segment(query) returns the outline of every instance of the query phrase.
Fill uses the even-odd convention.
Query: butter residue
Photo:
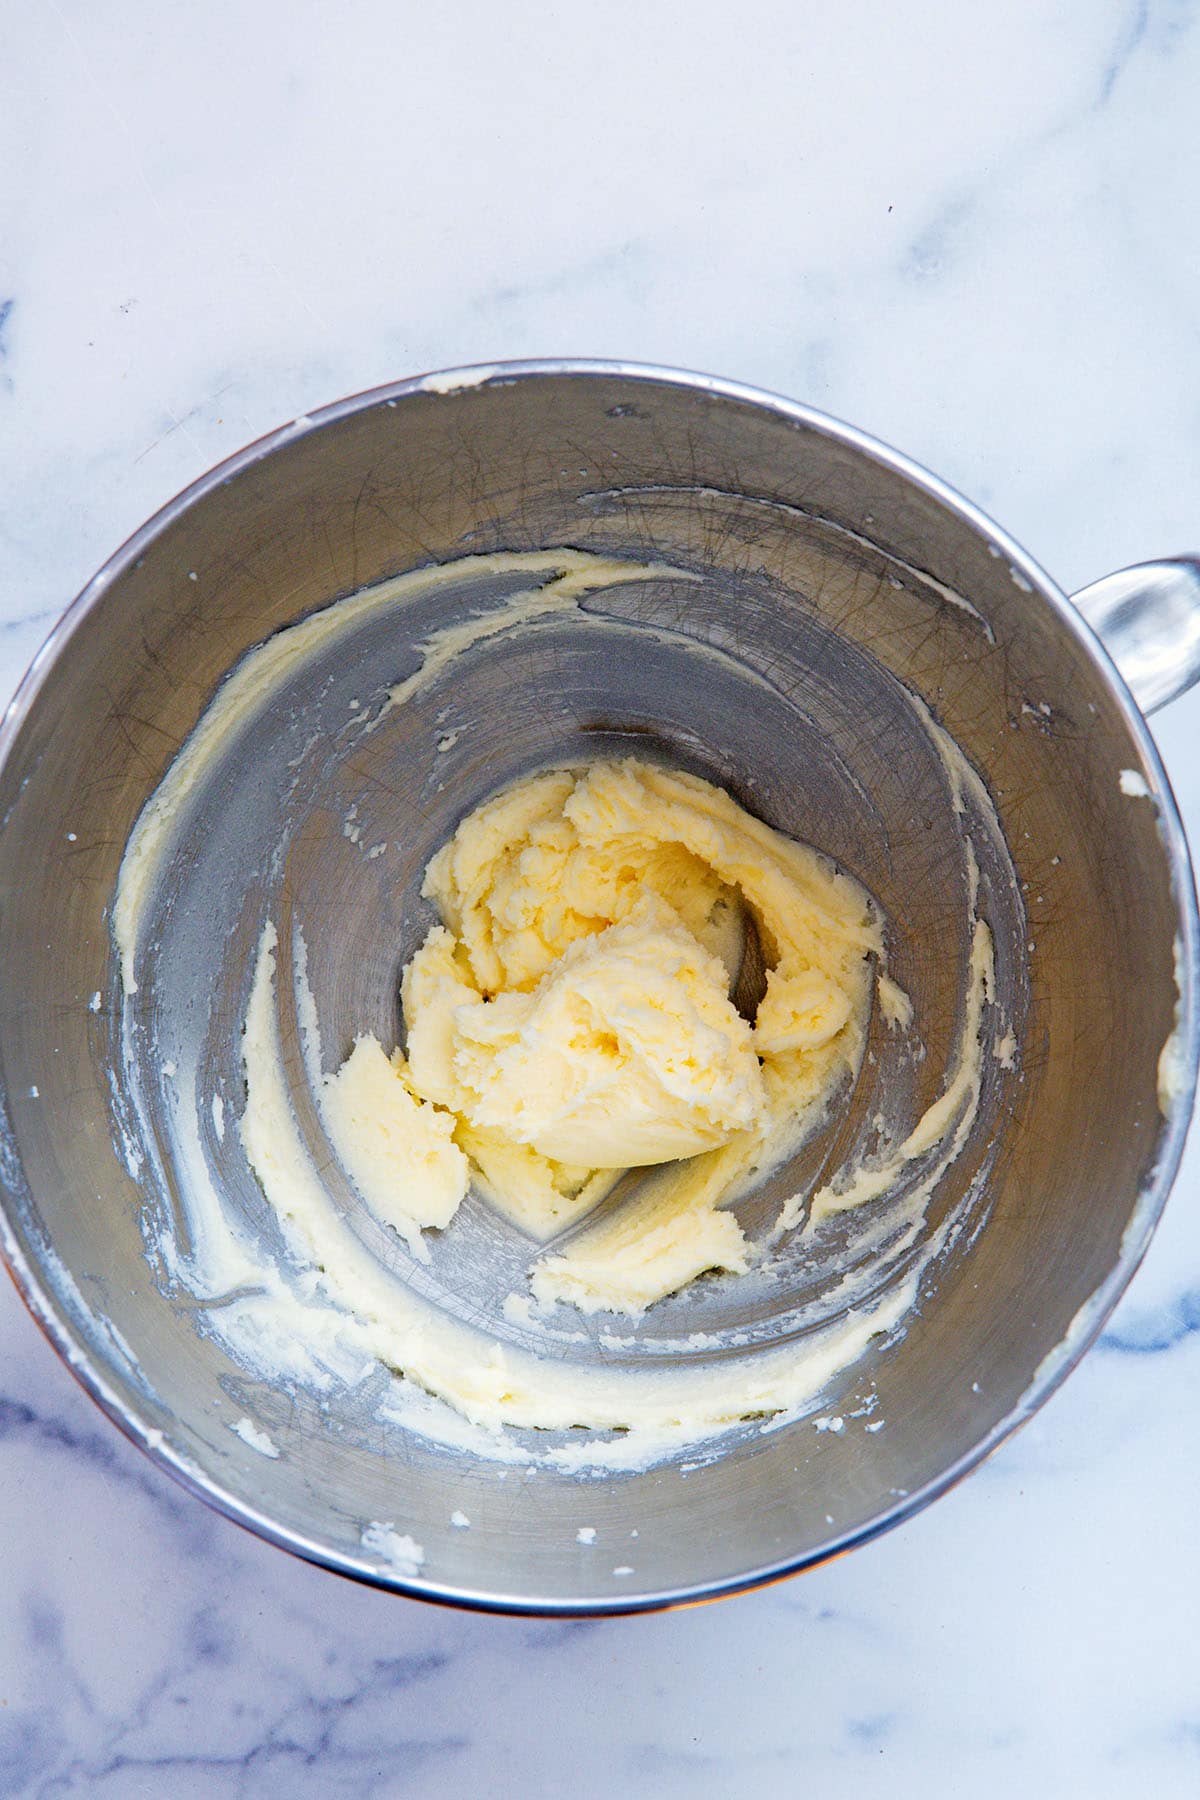
[[[670,575],[674,580],[691,579],[684,570],[618,560],[566,548],[528,553],[472,556],[408,572],[336,601],[277,633],[245,654],[226,678],[169,766],[134,825],[122,857],[112,911],[112,923],[125,996],[137,993],[136,964],[141,917],[174,840],[180,814],[235,729],[268,704],[282,682],[325,646],[348,633],[370,615],[481,576],[530,575],[533,586],[432,635],[418,647],[418,669],[392,689],[383,707],[388,711],[434,677],[462,650],[536,619],[573,610],[588,593],[605,586]]]
[[[797,1346],[787,1344],[703,1367],[625,1368],[560,1360],[500,1342],[485,1329],[468,1326],[438,1310],[382,1265],[339,1211],[301,1133],[289,1100],[275,997],[277,933],[270,923],[262,933],[243,1035],[247,1101],[240,1129],[248,1157],[281,1224],[296,1273],[266,1297],[266,1311],[285,1314],[300,1370],[306,1338],[346,1367],[356,1355],[361,1366],[380,1361],[452,1407],[468,1421],[494,1432],[506,1426],[629,1432],[620,1445],[584,1444],[548,1455],[561,1467],[634,1466],[725,1428],[750,1414],[786,1412],[804,1405],[876,1336],[894,1330],[915,1299],[920,1270]],[[278,1347],[263,1338],[262,1308],[251,1294],[210,1319],[243,1352],[256,1345],[278,1358]]]
[[[1157,1095],[1160,1114],[1168,1119],[1176,1107],[1188,1094],[1188,1080],[1186,1064],[1186,1035],[1183,1021],[1186,974],[1182,939],[1177,934],[1173,943],[1173,961],[1176,998],[1172,1028],[1163,1044],[1157,1066]]]
[[[322,1084],[321,1111],[332,1141],[350,1178],[375,1215],[396,1229],[420,1259],[429,1257],[421,1231],[448,1224],[468,1190],[469,1160],[453,1140],[455,1120],[443,1110],[423,1102],[410,1088],[399,1052],[389,1061],[375,1038],[360,1037],[345,1064]]]
[[[230,1430],[252,1449],[268,1459],[277,1459],[280,1453],[270,1436],[247,1417],[243,1416],[229,1426]]]
[[[586,1313],[607,1312],[637,1314],[712,1269],[741,1275],[750,1267],[750,1248],[734,1213],[720,1208],[744,1179],[751,1164],[750,1144],[740,1143],[708,1155],[672,1165],[655,1177],[633,1201],[583,1231],[562,1254],[547,1255],[534,1264],[530,1277],[531,1292],[542,1306],[564,1301]]]
[[[905,1031],[913,1022],[913,1006],[910,996],[889,976],[881,970],[877,977],[876,987],[881,1013],[889,1026]]]
[[[372,1521],[362,1530],[360,1540],[363,1547],[379,1556],[397,1574],[403,1577],[416,1577],[426,1562],[425,1550],[409,1534],[397,1532],[392,1521]]]
[[[1144,777],[1138,770],[1130,768],[1120,770],[1118,782],[1121,793],[1127,797],[1144,798],[1152,798],[1151,790]]]
[[[809,1219],[815,1224],[835,1213],[863,1205],[888,1193],[908,1166],[935,1149],[939,1154],[931,1178],[938,1180],[960,1152],[976,1115],[982,1079],[982,1029],[985,1005],[994,995],[995,977],[993,937],[985,920],[974,920],[965,1007],[956,1059],[942,1093],[926,1110],[906,1137],[891,1150],[816,1191],[809,1204]],[[786,1226],[797,1222],[801,1204],[795,1199],[786,1206],[780,1220]]]

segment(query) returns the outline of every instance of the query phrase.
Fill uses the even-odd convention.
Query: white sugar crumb
[[[838,1416],[817,1418],[813,1422],[817,1431],[838,1433],[843,1432],[845,1425],[844,1417]]]
[[[470,1521],[466,1514],[460,1510],[455,1509],[450,1516],[450,1525],[456,1529],[468,1529],[470,1526]]]
[[[977,1395],[981,1393],[981,1387],[978,1381],[973,1381],[971,1385],[971,1391]]]
[[[867,1433],[875,1433],[883,1429],[885,1422],[883,1419],[867,1424],[864,1428]]]
[[[423,376],[420,381],[421,389],[436,394],[449,394],[461,389],[470,389],[481,386],[492,379],[496,372],[495,366],[480,366],[436,372]]]
[[[533,1302],[530,1296],[512,1292],[506,1296],[501,1308],[502,1314],[509,1323],[519,1326],[528,1327],[533,1326]]]
[[[161,1071],[164,1078],[173,1079],[177,1073],[177,1064],[172,1060],[167,1060],[161,1066]]]
[[[596,1528],[590,1527],[581,1527],[577,1530],[576,1537],[576,1541],[583,1545],[589,1545],[594,1544],[597,1535]]]
[[[993,1053],[996,1060],[1003,1069],[1012,1069],[1017,1047],[1015,1035],[1010,1030],[1003,1035],[996,1035],[993,1044]]]
[[[30,1098],[36,1099],[40,1098],[40,1092],[39,1088],[36,1084],[32,1084],[29,1091]]]
[[[877,991],[881,1013],[889,1027],[906,1029],[911,1025],[913,1017],[913,1005],[910,997],[896,982],[882,972],[877,979]]]
[[[1127,768],[1122,770],[1119,775],[1119,784],[1121,792],[1128,797],[1151,798],[1150,790],[1143,776],[1136,770]]]
[[[1158,1099],[1160,1112],[1164,1118],[1169,1118],[1176,1104],[1187,1094],[1186,1056],[1184,1034],[1177,1024],[1165,1041],[1158,1061]]]
[[[224,1116],[225,1111],[223,1098],[218,1094],[214,1094],[211,1104],[211,1110],[215,1132],[218,1140],[223,1142],[225,1129]]]
[[[102,1001],[101,991],[97,990],[93,994],[88,1004],[88,1010],[93,1013],[98,1013],[101,1007]]]
[[[360,1540],[364,1548],[382,1557],[400,1576],[415,1576],[425,1564],[425,1551],[411,1536],[397,1532],[393,1522],[372,1521],[363,1529]]]
[[[460,735],[459,731],[455,730],[443,734],[438,740],[437,747],[439,754],[443,754],[451,750],[458,741]]]
[[[237,1422],[230,1425],[229,1429],[251,1448],[261,1455],[271,1459],[277,1459],[281,1453],[267,1433],[259,1428],[247,1417],[242,1417]]]

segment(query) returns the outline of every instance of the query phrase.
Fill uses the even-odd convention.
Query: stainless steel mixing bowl
[[[1053,1390],[1096,1334],[1141,1257],[1179,1161],[1197,1073],[1197,916],[1186,846],[1170,789],[1137,703],[1160,704],[1200,670],[1200,579],[1186,559],[1123,573],[1080,597],[1118,664],[1051,580],[981,513],[900,455],[803,407],[717,381],[632,366],[524,363],[409,381],[331,407],[248,448],[170,504],[96,575],[43,648],[6,716],[0,748],[0,1147],[6,1260],[31,1311],[88,1390],[123,1430],[202,1498],[272,1541],[334,1569],[428,1597],[508,1610],[618,1612],[731,1591],[807,1566],[899,1521],[959,1478]],[[1001,1010],[1020,1040],[1013,1068],[991,1059],[976,1129],[931,1209],[928,1230],[958,1208],[964,1228],[930,1272],[908,1329],[847,1370],[822,1400],[844,1427],[742,1425],[712,1454],[588,1480],[449,1452],[380,1417],[360,1387],[286,1391],[254,1381],[206,1330],[207,1312],[146,1255],[145,1230],[178,1213],[176,1145],[191,1131],[215,1180],[267,1240],[274,1229],[233,1133],[209,1129],[213,1098],[240,1107],[238,1040],[256,931],[272,908],[304,923],[325,1044],[340,1056],[357,1029],[397,1033],[396,975],[429,920],[418,887],[426,856],[478,798],[523,769],[632,746],[715,777],[771,822],[833,855],[881,900],[931,1055],[909,1078],[913,1106],[933,1098],[956,1027],[965,910],[956,795],[902,687],[920,697],[986,779],[1001,827],[980,873],[996,936]],[[431,560],[566,544],[696,569],[702,583],[642,583],[596,599],[617,624],[601,634],[549,620],[523,639],[489,639],[367,741],[346,720],[414,667],[422,638],[505,585],[474,580],[351,634],[247,726],[194,806],[153,904],[152,950],[129,1002],[148,1107],[134,1157],[118,1050],[122,1004],[107,914],[128,831],[223,676],[249,647],[335,597]],[[695,1324],[800,1340],[829,1306],[828,1266],[799,1258],[775,1300],[727,1279],[671,1301],[594,1356],[690,1355]],[[498,1310],[530,1251],[477,1205],[420,1278],[436,1303],[520,1336]],[[409,1578],[361,1541],[369,1520],[392,1521],[426,1548],[425,1567]],[[860,1118],[890,1071],[878,1037],[853,1108]],[[229,1429],[243,1412],[267,1429],[281,1454],[269,1460]],[[740,1209],[751,1230],[771,1217],[779,1186]],[[1160,1109],[1160,1054],[1174,1032],[1174,1076]],[[837,1160],[836,1130],[804,1167]]]

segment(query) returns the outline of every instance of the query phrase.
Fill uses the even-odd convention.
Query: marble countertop
[[[55,0],[7,19],[0,109],[0,690],[7,696],[59,611],[108,552],[178,488],[249,438],[339,395],[425,368],[528,355],[608,355],[704,369],[782,391],[860,424],[936,469],[1006,526],[1070,589],[1124,563],[1200,546],[1200,278],[1196,226],[1200,10],[1193,0],[1071,0],[932,9],[913,0],[861,0],[853,9],[775,4],[443,5],[216,0],[204,8]],[[0,1284],[0,1793],[113,1797],[550,1795],[761,1796],[1191,1796],[1200,1791],[1200,1669],[1195,1497],[1200,1483],[1200,1134],[1196,1134],[1162,1228],[1102,1341],[1047,1409],[970,1480],[909,1525],[830,1568],[719,1606],[625,1621],[554,1624],[459,1615],[358,1588],[267,1548],[186,1496],[107,1425]],[[1154,721],[1194,841],[1200,842],[1200,690]]]

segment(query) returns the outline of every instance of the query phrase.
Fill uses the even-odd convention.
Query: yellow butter
[[[361,1036],[342,1067],[324,1083],[321,1104],[323,1118],[342,1165],[373,1212],[400,1233],[419,1256],[427,1256],[421,1233],[426,1228],[446,1226],[468,1190],[469,1159],[454,1142],[454,1116],[418,1098],[373,1036]]]
[[[439,1114],[438,1141],[471,1159],[482,1194],[533,1237],[545,1240],[586,1216],[628,1168],[646,1171],[626,1200],[533,1270],[533,1293],[593,1309],[638,1312],[708,1269],[744,1269],[748,1245],[726,1202],[793,1151],[821,1114],[831,1090],[858,1068],[870,1000],[871,958],[882,952],[880,923],[864,890],[817,855],[749,815],[724,791],[696,777],[630,759],[531,775],[468,814],[427,868],[424,889],[442,916],[403,972],[406,1051],[394,1059],[397,1086]],[[753,1018],[742,1017],[732,1002],[749,919],[768,966]],[[400,1106],[396,1129],[408,1120],[430,1140],[428,1122]],[[457,1166],[433,1184],[443,1196],[459,1182]],[[336,1079],[351,1092],[356,1073],[349,1064]]]
[[[455,1015],[454,1067],[472,1125],[531,1146],[544,1156],[597,1169],[622,1169],[692,1157],[728,1142],[732,1135],[757,1125],[765,1105],[765,1092],[750,1027],[727,998],[728,974],[720,960],[705,951],[665,904],[649,893],[625,920],[570,945],[530,992],[508,992],[461,1007]]]

